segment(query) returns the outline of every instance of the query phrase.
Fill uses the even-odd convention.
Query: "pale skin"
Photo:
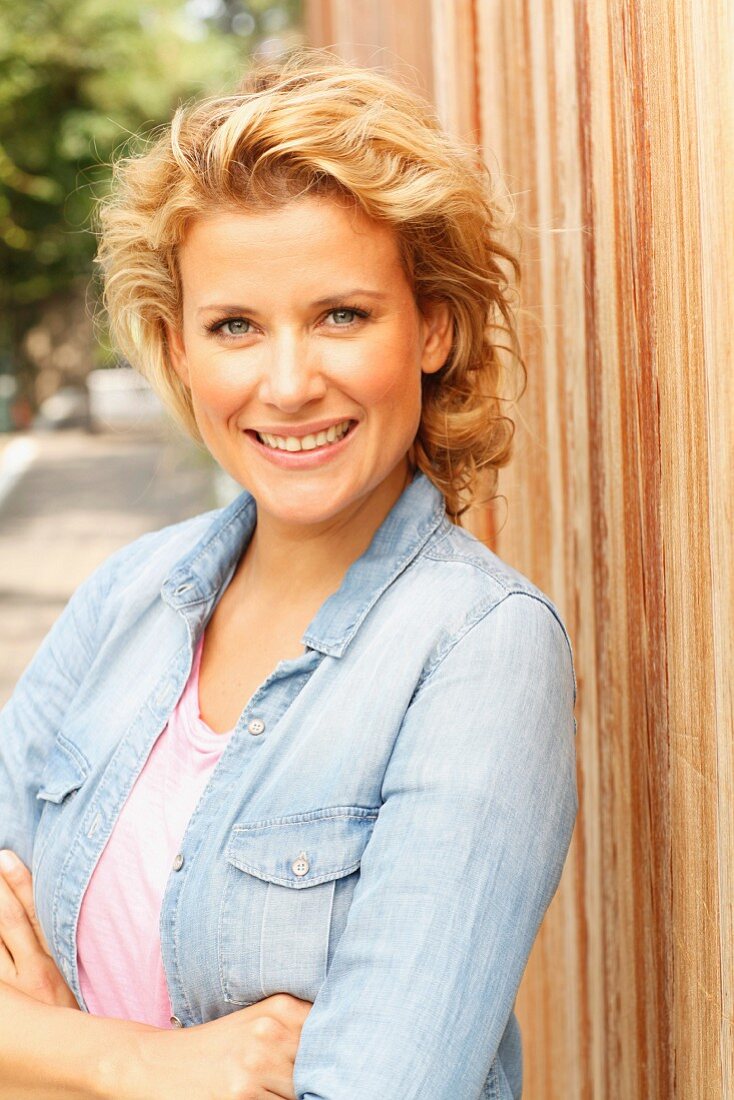
[[[303,653],[302,634],[324,600],[339,587],[349,566],[362,554],[412,476],[408,453],[420,422],[422,374],[440,370],[450,353],[454,325],[443,302],[416,303],[392,231],[335,200],[309,197],[263,213],[227,208],[195,220],[178,252],[183,295],[181,325],[167,330],[171,365],[190,392],[199,430],[214,459],[257,500],[257,528],[207,626],[199,689],[201,716],[218,733],[231,729],[254,691],[279,661]],[[188,1097],[197,1100],[226,1096],[243,1100],[294,1096],[292,1075],[301,1029],[312,1004],[283,993],[205,1025],[172,1031],[80,1014],[74,997],[56,967],[35,916],[30,872],[16,858],[14,867],[0,868],[0,1029],[29,1035],[27,1063],[40,1043],[46,1055],[32,1071],[24,1062],[23,1044],[15,1044],[13,1069],[1,1046],[0,1098],[30,1096]],[[303,436],[308,424],[354,420],[356,425],[337,453],[306,468],[286,468],[268,459],[250,432],[279,430],[277,434]],[[69,1046],[84,1039],[90,1055],[70,1063]]]

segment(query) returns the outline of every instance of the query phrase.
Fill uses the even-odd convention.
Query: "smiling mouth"
[[[358,421],[349,419],[338,423],[322,431],[301,437],[273,435],[269,433],[263,434],[248,428],[248,433],[255,437],[260,444],[271,449],[289,452],[313,451],[319,448],[327,448],[343,439],[354,427]]]

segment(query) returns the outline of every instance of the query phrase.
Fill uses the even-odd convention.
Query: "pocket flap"
[[[36,798],[59,804],[69,794],[82,786],[90,771],[90,766],[81,752],[69,741],[62,734],[58,734],[53,748],[45,764]]]
[[[357,870],[377,816],[377,810],[360,807],[335,807],[328,809],[250,824],[240,823],[233,827],[226,854],[229,862],[239,869],[266,881],[294,888],[302,888],[345,876]]]

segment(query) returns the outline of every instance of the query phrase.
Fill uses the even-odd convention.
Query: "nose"
[[[327,390],[316,350],[292,331],[283,331],[269,342],[269,349],[264,361],[258,396],[263,403],[272,405],[285,412],[295,412],[311,401],[321,398]]]

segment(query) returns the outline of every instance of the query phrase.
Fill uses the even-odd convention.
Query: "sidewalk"
[[[212,465],[205,455],[167,427],[162,434],[117,434],[90,435],[84,432],[30,433],[0,436],[0,462],[10,469],[10,475],[0,487],[0,698],[0,707],[8,700],[17,679],[78,584],[113,551],[143,533],[220,505]]]

